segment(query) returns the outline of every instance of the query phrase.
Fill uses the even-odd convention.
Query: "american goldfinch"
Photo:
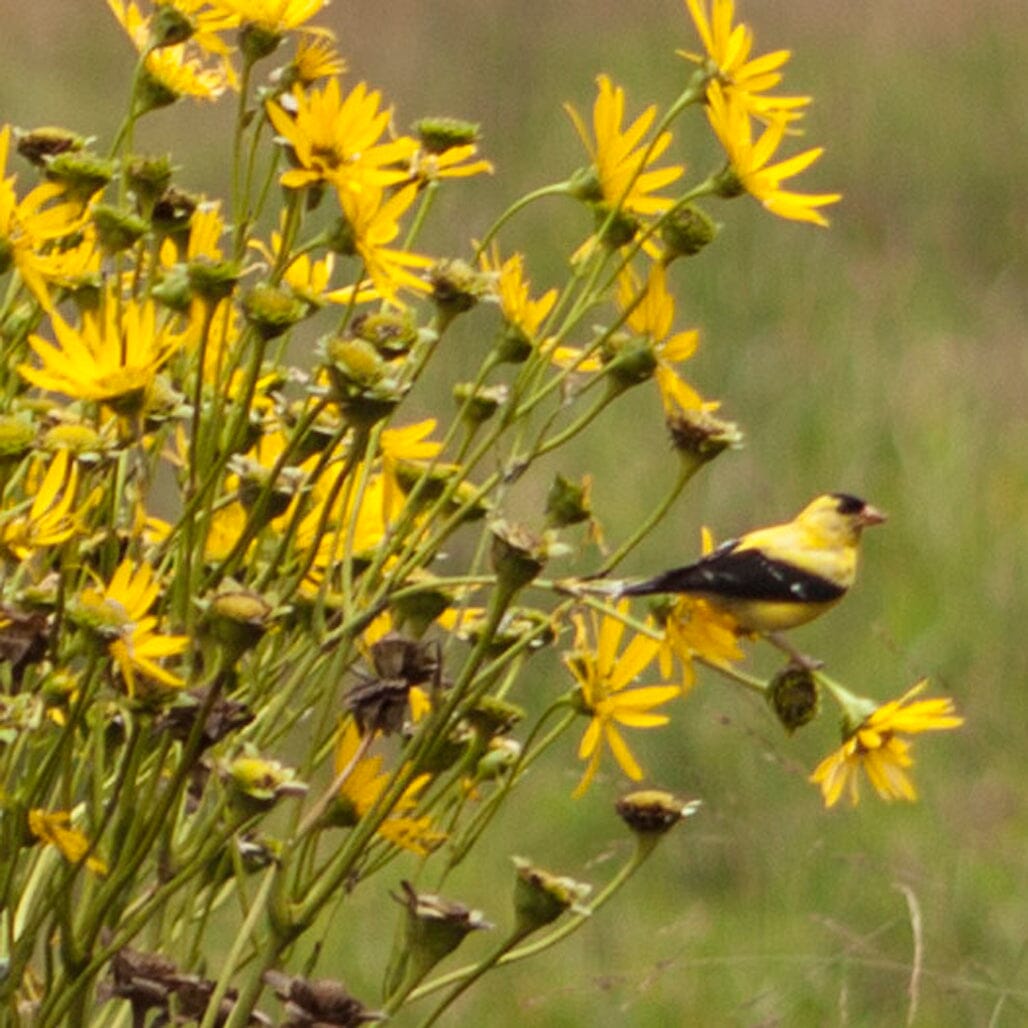
[[[865,501],[843,492],[818,496],[791,521],[758,529],[726,542],[695,563],[668,571],[646,581],[621,586],[616,592],[622,597],[663,593],[684,593],[700,597],[729,614],[744,631],[770,635],[806,623],[826,611],[842,598],[855,580],[859,544],[863,528],[883,522],[886,516]]]

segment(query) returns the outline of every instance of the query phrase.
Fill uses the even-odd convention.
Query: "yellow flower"
[[[578,684],[582,709],[591,716],[591,721],[579,745],[578,756],[588,762],[582,778],[573,795],[577,798],[585,792],[598,770],[605,741],[624,773],[634,781],[641,780],[643,773],[619,731],[618,725],[636,728],[656,727],[669,722],[666,715],[651,713],[653,709],[679,694],[679,686],[663,685],[628,688],[656,656],[660,645],[656,640],[640,634],[634,636],[621,654],[617,653],[625,628],[624,622],[618,617],[605,614],[600,625],[591,613],[589,628],[581,615],[574,618],[575,632],[574,650],[564,656],[564,661]],[[622,600],[617,608],[619,614],[627,614],[628,600]],[[596,638],[595,646],[589,643],[590,634]]]
[[[361,737],[354,721],[350,719],[340,731],[335,753],[334,768],[337,778],[349,767],[338,794],[337,809],[347,823],[354,824],[372,808],[391,779],[391,774],[382,771],[382,757],[360,755]],[[393,845],[410,851],[420,856],[427,856],[445,840],[446,834],[435,829],[429,816],[414,817],[409,814],[416,806],[418,798],[431,779],[430,774],[420,774],[412,780],[377,830],[377,834]]]
[[[360,189],[342,188],[338,190],[339,201],[347,227],[349,249],[363,261],[365,273],[381,296],[398,306],[402,305],[396,293],[403,287],[427,294],[432,289],[428,281],[410,272],[410,268],[427,269],[435,263],[431,258],[387,247],[400,232],[399,221],[417,197],[418,184],[411,184],[386,198],[382,189],[377,186],[365,186]]]
[[[156,662],[162,658],[179,654],[187,648],[190,640],[185,636],[161,635],[155,631],[159,620],[148,613],[160,594],[160,584],[149,565],[125,559],[116,570],[109,584],[87,587],[77,598],[75,613],[78,621],[94,630],[100,637],[108,641],[108,652],[119,668],[129,696],[136,696],[137,674],[172,688],[182,687],[183,680]]]
[[[341,97],[338,79],[332,77],[322,90],[312,89],[307,92],[297,85],[291,94],[295,115],[276,101],[266,103],[267,114],[277,133],[290,144],[298,166],[285,171],[279,180],[283,186],[296,189],[323,182],[339,185],[351,183],[355,189],[366,184],[382,187],[400,182],[409,177],[405,167],[388,167],[408,160],[418,145],[409,136],[379,143],[391,120],[391,109],[380,110],[381,93],[369,90],[364,82],[359,82],[345,98]]]
[[[436,429],[437,419],[432,418],[400,428],[382,430],[379,443],[382,460],[384,482],[383,497],[383,517],[387,519],[394,517],[402,505],[402,490],[397,479],[397,470],[401,462],[426,461],[436,457],[442,449],[442,443],[426,439]]]
[[[524,273],[524,259],[522,254],[516,253],[505,260],[501,260],[498,248],[494,245],[491,252],[481,254],[480,261],[482,270],[495,278],[497,296],[502,314],[509,327],[521,336],[529,347],[538,345],[538,333],[557,300],[558,292],[554,287],[533,301],[530,294],[530,283]]]
[[[101,302],[101,311],[84,313],[81,329],[75,329],[54,313],[52,320],[57,346],[37,335],[30,336],[30,345],[43,364],[40,369],[24,363],[18,369],[22,376],[37,387],[79,399],[99,401],[137,409],[159,370],[178,349],[188,343],[192,332],[174,333],[169,321],[158,327],[157,308],[151,300],[143,303],[118,299],[109,294]]]
[[[744,653],[739,645],[737,628],[730,616],[718,610],[702,599],[681,595],[668,613],[663,626],[665,635],[659,654],[661,676],[667,679],[672,669],[672,658],[677,657],[681,665],[683,680],[683,692],[695,684],[694,659],[698,658],[713,664],[726,665],[743,659]]]
[[[947,730],[963,725],[963,718],[956,715],[952,700],[947,697],[907,702],[927,686],[927,679],[920,681],[899,699],[880,705],[848,731],[840,748],[822,761],[810,776],[810,781],[820,786],[826,807],[832,807],[846,791],[853,806],[859,801],[859,777],[862,768],[878,795],[886,800],[899,799],[914,801],[918,795],[906,771],[913,763],[909,744],[902,736],[928,731]]]
[[[78,467],[67,450],[60,450],[54,457],[35,494],[29,511],[0,525],[0,543],[19,560],[28,560],[35,550],[60,544],[68,540],[78,530],[84,510],[80,507],[74,510],[78,485]]]
[[[211,0],[215,8],[232,14],[244,25],[252,25],[265,32],[272,34],[281,34],[299,27],[316,15],[327,4],[328,0]]]
[[[615,87],[607,75],[599,75],[597,81],[599,90],[593,111],[594,143],[579,113],[569,103],[564,106],[593,162],[602,201],[637,214],[659,214],[672,206],[673,200],[653,194],[675,181],[685,172],[680,165],[657,169],[650,167],[664,154],[671,142],[671,132],[664,131],[651,145],[643,141],[656,116],[656,106],[651,104],[626,130],[622,130],[625,100],[624,89],[619,86]]]
[[[145,109],[170,103],[184,95],[206,100],[216,100],[227,88],[236,86],[235,75],[227,61],[227,48],[214,34],[214,28],[228,27],[222,18],[215,18],[214,22],[201,21],[197,23],[200,31],[187,42],[156,48],[152,48],[151,19],[144,17],[134,1],[107,0],[109,7],[141,56],[145,55],[144,66],[152,93]],[[219,67],[205,66],[195,54],[198,48],[204,48],[222,57]]]
[[[622,309],[628,311],[627,323],[637,334],[646,338],[652,343],[657,365],[654,373],[665,411],[670,412],[676,408],[695,409],[703,405],[698,393],[677,375],[673,365],[686,360],[694,354],[699,342],[699,333],[696,329],[671,334],[675,311],[674,298],[667,288],[664,265],[653,264],[644,292],[637,275],[629,265],[619,277],[619,303]]]
[[[296,81],[307,86],[321,78],[328,78],[344,74],[346,70],[346,63],[335,48],[332,35],[326,31],[317,33],[306,33],[298,41],[295,54],[290,67]]]
[[[107,874],[107,866],[103,860],[94,856],[88,856],[90,844],[86,836],[80,830],[70,827],[70,813],[65,811],[48,811],[40,809],[33,809],[28,812],[27,818],[29,830],[42,844],[52,846],[57,849],[66,860],[73,864],[78,864],[84,861],[87,868],[95,874],[102,876]]]
[[[5,177],[11,129],[6,124],[0,131],[0,275],[13,265],[30,291],[45,310],[51,307],[46,281],[54,272],[54,257],[43,253],[48,244],[79,230],[86,216],[80,204],[71,202],[58,202],[64,188],[56,183],[44,183],[34,188],[19,202],[15,188],[16,176]]]
[[[773,117],[758,139],[754,141],[750,114],[736,94],[727,92],[715,81],[709,85],[707,116],[728,157],[731,180],[722,191],[722,195],[733,196],[745,191],[760,201],[766,209],[779,217],[827,226],[829,221],[816,209],[837,202],[842,194],[804,194],[781,189],[782,182],[812,165],[823,154],[823,148],[813,148],[772,165],[768,164],[786,133],[787,121],[780,117]]]
[[[388,523],[385,513],[384,480],[382,475],[371,475],[358,507],[357,502],[358,489],[338,488],[338,474],[329,474],[321,477],[316,484],[310,508],[297,530],[296,546],[299,551],[314,551],[313,560],[299,591],[307,597],[317,596],[322,589],[326,578],[339,573],[349,545],[349,556],[355,560],[369,559],[383,542]],[[362,476],[362,466],[358,465],[351,473],[356,481]],[[326,520],[323,506],[330,501],[333,505]]]
[[[711,0],[709,16],[707,12],[707,0],[686,0],[687,8],[706,51],[706,56],[679,51],[680,56],[707,67],[714,78],[726,89],[738,95],[748,111],[758,117],[770,114],[796,110],[810,103],[810,97],[776,97],[761,95],[778,85],[782,77],[779,70],[786,64],[792,54],[785,49],[750,59],[754,41],[751,29],[743,23],[733,26],[734,0]]]
[[[471,160],[477,155],[478,149],[474,143],[450,148],[442,153],[435,153],[423,147],[418,148],[410,160],[409,175],[422,183],[446,178],[470,177],[479,174],[491,174],[494,170],[492,163],[485,159]]]

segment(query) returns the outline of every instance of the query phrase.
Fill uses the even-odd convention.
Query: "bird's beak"
[[[869,504],[865,504],[864,508],[859,515],[859,523],[864,527],[880,524],[887,520],[887,516],[881,511]]]

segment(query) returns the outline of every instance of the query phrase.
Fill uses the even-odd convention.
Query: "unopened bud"
[[[712,460],[727,448],[739,448],[742,444],[743,434],[735,423],[717,417],[704,407],[690,410],[677,409],[667,414],[667,424],[673,444],[678,452],[704,462]]]
[[[660,231],[661,238],[668,252],[674,256],[692,256],[698,253],[716,238],[718,231],[718,226],[709,215],[696,206],[689,204],[675,210],[662,224]]]
[[[493,567],[501,583],[512,592],[522,588],[533,580],[544,569],[546,558],[546,544],[522,527],[500,520],[489,526],[492,537],[491,557]]]
[[[309,307],[290,291],[275,286],[269,283],[259,283],[247,292],[243,298],[243,310],[247,320],[266,342],[283,334],[306,316]]]
[[[516,923],[515,933],[520,936],[526,935],[551,923],[570,908],[579,908],[591,890],[591,886],[568,877],[557,876],[539,868],[522,858],[514,858],[516,873],[514,900]]]
[[[134,246],[137,241],[145,235],[149,228],[148,224],[143,218],[131,211],[121,210],[105,204],[96,204],[92,211],[92,220],[97,231],[97,237],[101,247],[107,255],[117,254]]]
[[[616,802],[615,807],[617,813],[632,831],[641,836],[662,835],[681,820],[696,813],[700,805],[699,801],[683,802],[669,792],[654,790],[643,790],[633,792],[622,797]]]
[[[769,685],[767,692],[768,703],[789,735],[811,721],[816,717],[819,707],[819,694],[817,684],[813,675],[809,669],[794,664],[790,664],[775,675]]]
[[[59,127],[44,126],[18,135],[16,148],[18,153],[37,167],[42,168],[52,159],[63,153],[81,151],[86,145],[86,139],[78,134]]]

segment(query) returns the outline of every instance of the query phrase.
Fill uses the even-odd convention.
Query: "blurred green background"
[[[890,523],[867,538],[860,584],[839,611],[796,634],[797,645],[824,658],[835,676],[875,698],[893,698],[924,674],[967,715],[962,731],[915,741],[918,805],[885,805],[867,793],[858,808],[824,812],[806,774],[837,742],[831,715],[789,740],[757,702],[704,678],[664,731],[634,734],[635,749],[655,783],[704,800],[703,813],[674,834],[604,913],[559,948],[501,973],[460,1002],[449,1023],[574,1025],[904,1025],[953,1025],[1028,1025],[1028,813],[1026,809],[1028,434],[1026,427],[1028,163],[1028,6],[1021,0],[869,0],[847,4],[749,0],[738,13],[756,29],[758,49],[792,48],[786,87],[815,96],[804,142],[828,150],[799,188],[844,192],[828,232],[775,220],[746,198],[710,209],[725,226],[716,246],[672,271],[681,327],[700,325],[703,342],[686,375],[747,430],[747,446],[705,470],[626,571],[647,573],[694,556],[701,523],[723,538],[756,523],[790,515],[817,492],[845,488],[888,510]],[[461,253],[500,208],[528,189],[562,178],[585,160],[560,103],[591,107],[596,72],[607,71],[627,88],[631,113],[675,97],[687,71],[673,49],[698,46],[680,0],[434,1],[337,0],[322,20],[336,29],[353,78],[366,78],[394,103],[401,128],[423,115],[448,114],[478,121],[498,175],[444,193],[430,238],[434,253]],[[5,10],[0,117],[22,127],[55,123],[110,139],[122,113],[132,58],[104,4],[50,1]],[[449,882],[447,891],[504,924],[510,853],[525,853],[551,869],[602,883],[631,848],[610,807],[623,782],[612,772],[574,803],[576,731],[525,784],[473,863]],[[658,501],[675,470],[652,394],[638,395],[607,415],[590,441],[554,463],[567,475],[596,472],[595,507],[615,543]],[[176,154],[185,186],[224,196],[231,103],[212,108],[180,107],[144,119],[137,146]],[[357,994],[374,1003],[380,957],[397,911],[378,891],[356,892],[318,973],[341,976]],[[503,248],[526,248],[537,287],[561,281],[563,257],[588,231],[582,210],[552,199],[517,222]],[[674,154],[702,176],[716,159],[699,118],[685,121]],[[442,369],[460,375],[487,342],[470,330],[454,341]],[[541,657],[524,689],[552,696],[557,664]],[[515,500],[529,517],[546,482],[528,483]],[[471,939],[463,956],[485,951],[490,939]]]

